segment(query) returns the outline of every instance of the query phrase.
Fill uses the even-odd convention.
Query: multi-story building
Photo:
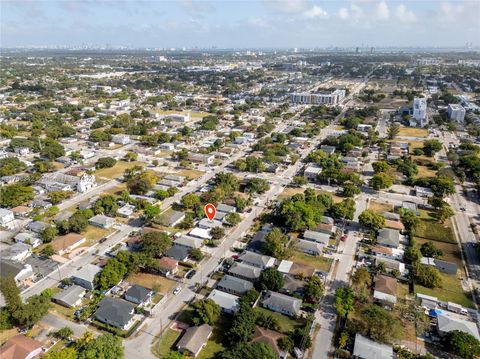
[[[410,120],[410,126],[413,127],[424,127],[427,123],[427,102],[426,98],[419,98],[415,97],[413,102],[412,117]]]
[[[293,103],[310,104],[318,104],[337,105],[341,103],[345,97],[346,91],[338,89],[330,93],[319,94],[305,93],[295,93],[290,95],[291,100]]]
[[[464,120],[466,110],[460,105],[458,104],[449,104],[448,107],[448,116],[449,118],[458,122],[463,122]]]

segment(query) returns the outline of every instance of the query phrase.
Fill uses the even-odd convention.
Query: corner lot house
[[[271,291],[267,291],[267,292],[263,301],[263,306],[273,311],[277,312],[293,317],[297,316],[300,312],[301,305],[302,301],[299,299],[291,297],[290,296]]]
[[[130,302],[134,303],[138,305],[143,306],[150,304],[153,295],[153,291],[152,290],[139,285],[135,284],[126,291],[125,295],[125,299]]]
[[[177,346],[178,351],[182,353],[187,354],[190,356],[197,357],[201,350],[205,347],[208,340],[212,334],[212,326],[205,324],[200,326],[196,326],[188,328],[178,343]]]
[[[58,293],[52,298],[55,302],[68,308],[74,308],[81,305],[83,296],[85,295],[86,290],[78,285],[72,285],[63,291]]]
[[[32,359],[36,357],[42,353],[42,343],[38,341],[28,337],[24,335],[16,335],[8,340],[0,349],[0,359]]]
[[[357,333],[355,339],[353,357],[361,359],[393,359],[393,347],[389,345],[378,343],[367,338]]]
[[[72,282],[88,290],[94,290],[94,282],[96,275],[100,272],[101,268],[98,266],[91,264],[87,264],[73,275],[71,278]]]
[[[86,238],[82,235],[74,233],[70,233],[63,236],[57,236],[51,243],[52,246],[56,253],[60,255],[71,252],[74,249],[79,247],[86,242]]]
[[[104,297],[100,302],[97,310],[94,314],[94,318],[106,324],[110,325],[114,327],[119,328],[126,330],[133,324],[134,310],[135,306],[125,300],[108,297]]]

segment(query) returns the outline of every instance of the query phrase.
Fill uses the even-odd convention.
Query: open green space
[[[128,168],[130,168],[138,165],[143,166],[145,166],[145,163],[140,161],[127,162],[123,161],[118,161],[113,167],[100,169],[95,171],[95,176],[97,180],[98,180],[102,178],[112,179],[117,178],[123,175],[124,171]]]
[[[320,270],[324,272],[329,272],[332,263],[332,259],[321,256],[315,256],[307,254],[294,250],[292,257],[289,259],[294,262],[312,267]]]
[[[183,332],[171,329],[167,329],[160,338],[155,345],[153,349],[153,352],[157,357],[162,358],[170,351],[175,349],[175,345],[181,337],[182,333]]]
[[[434,213],[420,210],[420,220],[418,225],[415,231],[415,235],[421,238],[430,239],[436,241],[451,243],[457,243],[452,229],[452,224],[449,218],[444,224],[438,223],[434,217]]]
[[[424,287],[419,285],[415,285],[415,292],[423,294],[436,297],[442,301],[448,301],[456,303],[466,307],[474,308],[475,307],[470,295],[464,292],[459,279],[456,275],[451,275],[443,273],[439,273],[442,279],[442,287],[432,289]]]
[[[296,320],[289,317],[285,315],[275,312],[269,310],[261,307],[256,307],[255,310],[261,312],[266,313],[270,315],[272,315],[278,320],[280,327],[280,332],[286,334],[291,331],[297,327],[300,327],[304,325],[304,320],[302,319],[298,319]]]
[[[415,237],[415,239],[419,247],[426,242],[430,242],[443,252],[443,256],[440,259],[447,261],[456,263],[460,268],[463,264],[461,258],[460,252],[457,244],[431,240],[428,239]]]

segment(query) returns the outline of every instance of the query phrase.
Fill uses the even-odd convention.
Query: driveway
[[[73,330],[74,336],[78,338],[82,336],[84,332],[88,331],[87,330],[87,326],[73,322],[61,317],[51,313],[46,314],[41,321],[42,326],[51,328],[51,331],[56,331],[64,327],[69,327]]]

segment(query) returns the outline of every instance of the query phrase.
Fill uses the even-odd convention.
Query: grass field
[[[446,220],[445,225],[440,224],[433,219],[421,219],[416,229],[416,236],[421,238],[430,239],[435,241],[451,243],[456,243],[451,224],[450,220]]]
[[[474,304],[472,300],[469,295],[464,292],[459,279],[456,275],[450,275],[443,273],[439,273],[442,278],[442,288],[438,288],[432,289],[428,288],[418,285],[415,286],[415,291],[423,294],[438,297],[439,300],[446,301],[450,301],[461,305],[467,307],[474,308]]]
[[[420,246],[424,243],[428,242],[432,242],[435,246],[443,252],[443,256],[440,259],[451,262],[455,262],[458,266],[462,266],[462,262],[460,252],[457,244],[430,240],[428,239],[415,237],[418,246]]]
[[[418,170],[418,177],[435,177],[437,172],[437,171],[431,169],[425,166],[417,166]]]
[[[113,228],[105,229],[98,227],[90,225],[88,225],[86,230],[82,233],[90,243],[95,242],[115,231]]]
[[[154,111],[162,115],[181,114],[187,115],[186,114],[190,113],[190,117],[195,118],[202,118],[207,116],[211,114],[207,112],[201,112],[185,111],[165,110],[156,110]]]
[[[290,197],[296,194],[303,193],[304,193],[305,189],[300,187],[301,188],[293,187],[286,187],[283,191],[278,197],[279,201]],[[334,203],[338,203],[342,201],[343,199],[335,194],[328,192],[319,190],[315,190],[317,194],[324,193],[326,193],[332,196]]]
[[[168,352],[175,349],[175,345],[181,337],[182,333],[183,332],[171,329],[167,329],[163,334],[159,341],[155,345],[153,352],[157,357],[162,358],[168,354]]]
[[[75,308],[67,308],[56,303],[52,302],[50,311],[55,313],[59,315],[68,319],[73,319],[74,317]]]
[[[373,200],[369,202],[368,208],[378,213],[379,212],[389,212],[393,211],[393,205],[381,202],[378,202]]]
[[[301,320],[295,320],[289,317],[276,312],[271,311],[267,309],[260,307],[256,307],[255,310],[257,311],[266,313],[274,316],[274,317],[278,319],[280,326],[280,332],[285,334],[291,331],[297,327],[301,327],[305,323]]]
[[[300,264],[306,265],[320,270],[327,273],[330,269],[332,263],[332,259],[321,256],[316,257],[316,256],[311,255],[299,252],[300,251],[293,251],[293,254],[291,260]]]
[[[102,192],[102,195],[108,195],[119,194],[125,190],[127,188],[125,183],[121,183],[123,184],[120,184],[110,188],[109,189]]]
[[[428,135],[428,130],[426,129],[420,128],[416,128],[402,127],[399,132],[399,136],[414,137],[427,137]]]
[[[204,175],[206,173],[203,171],[192,169],[184,169],[174,174],[186,177],[190,179],[196,179]]]
[[[113,167],[109,168],[100,169],[95,171],[95,176],[97,180],[101,179],[102,178],[112,179],[117,178],[123,175],[123,172],[128,168],[130,168],[137,165],[145,166],[145,163],[140,161],[127,162],[123,161],[118,161]]]
[[[204,349],[200,353],[197,357],[199,359],[208,359],[213,358],[216,354],[225,350],[225,345],[224,345],[227,340],[227,334],[231,324],[231,318],[230,318],[221,315],[219,319],[213,328],[212,336],[209,339]]]
[[[128,282],[141,285],[148,288],[152,289],[157,286],[161,287],[157,291],[162,293],[166,293],[172,290],[176,286],[176,282],[161,276],[152,274],[146,273],[137,272],[129,276],[127,279]]]

